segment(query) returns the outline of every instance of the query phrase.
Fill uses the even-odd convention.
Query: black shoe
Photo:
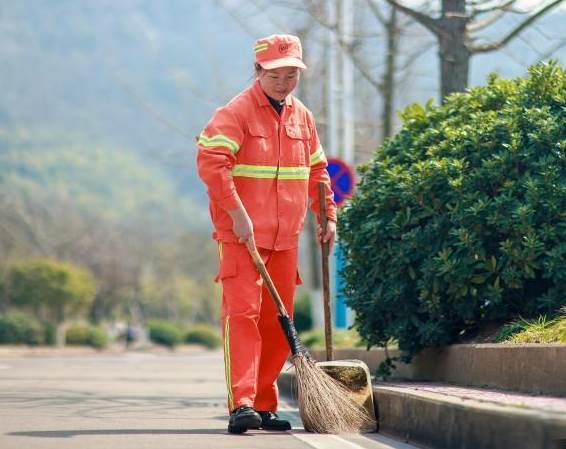
[[[240,406],[231,413],[229,420],[228,431],[232,433],[240,434],[245,432],[249,429],[259,429],[262,423],[262,418],[254,409],[248,406]]]
[[[279,418],[277,414],[273,412],[267,411],[258,411],[262,421],[261,426],[262,429],[267,430],[284,431],[291,430],[291,425],[289,421]]]

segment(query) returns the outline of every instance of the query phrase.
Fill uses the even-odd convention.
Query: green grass
[[[560,315],[552,319],[547,319],[546,316],[541,316],[537,319],[531,320],[520,319],[503,327],[498,336],[497,340],[504,343],[566,343],[566,306],[562,311]]]

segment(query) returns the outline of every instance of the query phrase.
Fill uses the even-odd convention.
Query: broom
[[[249,252],[278,309],[278,317],[290,347],[292,355],[291,359],[296,371],[298,391],[299,412],[305,428],[316,433],[345,433],[358,432],[365,428],[373,421],[364,408],[351,399],[349,390],[338,381],[334,379],[317,366],[306,348],[299,338],[293,322],[287,312],[256,247],[254,242],[252,238],[245,243]]]

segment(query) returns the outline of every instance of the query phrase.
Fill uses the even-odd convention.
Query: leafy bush
[[[98,327],[85,325],[72,325],[66,332],[66,343],[69,345],[91,346],[98,349],[102,349],[108,345],[109,340],[107,332],[103,329]]]
[[[565,301],[566,276],[566,76],[564,70],[554,63],[531,66],[528,78],[503,80],[492,74],[487,86],[474,88],[467,93],[453,95],[440,107],[412,105],[401,114],[404,124],[402,130],[379,148],[372,162],[361,168],[362,178],[357,192],[339,220],[339,230],[347,262],[343,271],[348,304],[356,311],[356,324],[362,336],[372,345],[385,346],[390,338],[396,339],[407,360],[424,347],[448,344],[472,337],[484,323],[545,314],[552,316]]]
[[[214,327],[210,325],[204,324],[196,324],[189,328],[185,335],[185,342],[193,344],[199,344],[204,346],[209,349],[214,349],[220,346],[221,340],[218,330]]]
[[[311,311],[311,300],[309,295],[306,293],[295,299],[293,315],[293,320],[298,333],[303,332],[312,329],[313,323]]]
[[[85,346],[89,345],[90,327],[85,325],[73,325],[66,330],[65,337],[66,344],[71,345],[78,345]]]
[[[56,332],[57,328],[53,323],[49,322],[43,322],[44,330],[44,343],[47,345],[56,345]]]
[[[95,348],[100,349],[104,348],[108,345],[109,341],[108,333],[103,329],[99,327],[92,327],[90,337],[90,345]]]
[[[45,343],[46,335],[45,327],[36,319],[20,312],[11,312],[0,316],[0,344],[20,344],[37,345]]]
[[[172,323],[162,320],[151,320],[148,322],[149,332],[149,336],[152,342],[172,348],[183,342],[183,333]]]

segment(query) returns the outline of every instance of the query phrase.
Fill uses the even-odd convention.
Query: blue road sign
[[[354,171],[342,160],[335,158],[329,158],[327,170],[330,176],[332,189],[334,193],[334,199],[337,205],[341,206],[347,198],[351,196],[353,192],[355,183],[355,178]]]

